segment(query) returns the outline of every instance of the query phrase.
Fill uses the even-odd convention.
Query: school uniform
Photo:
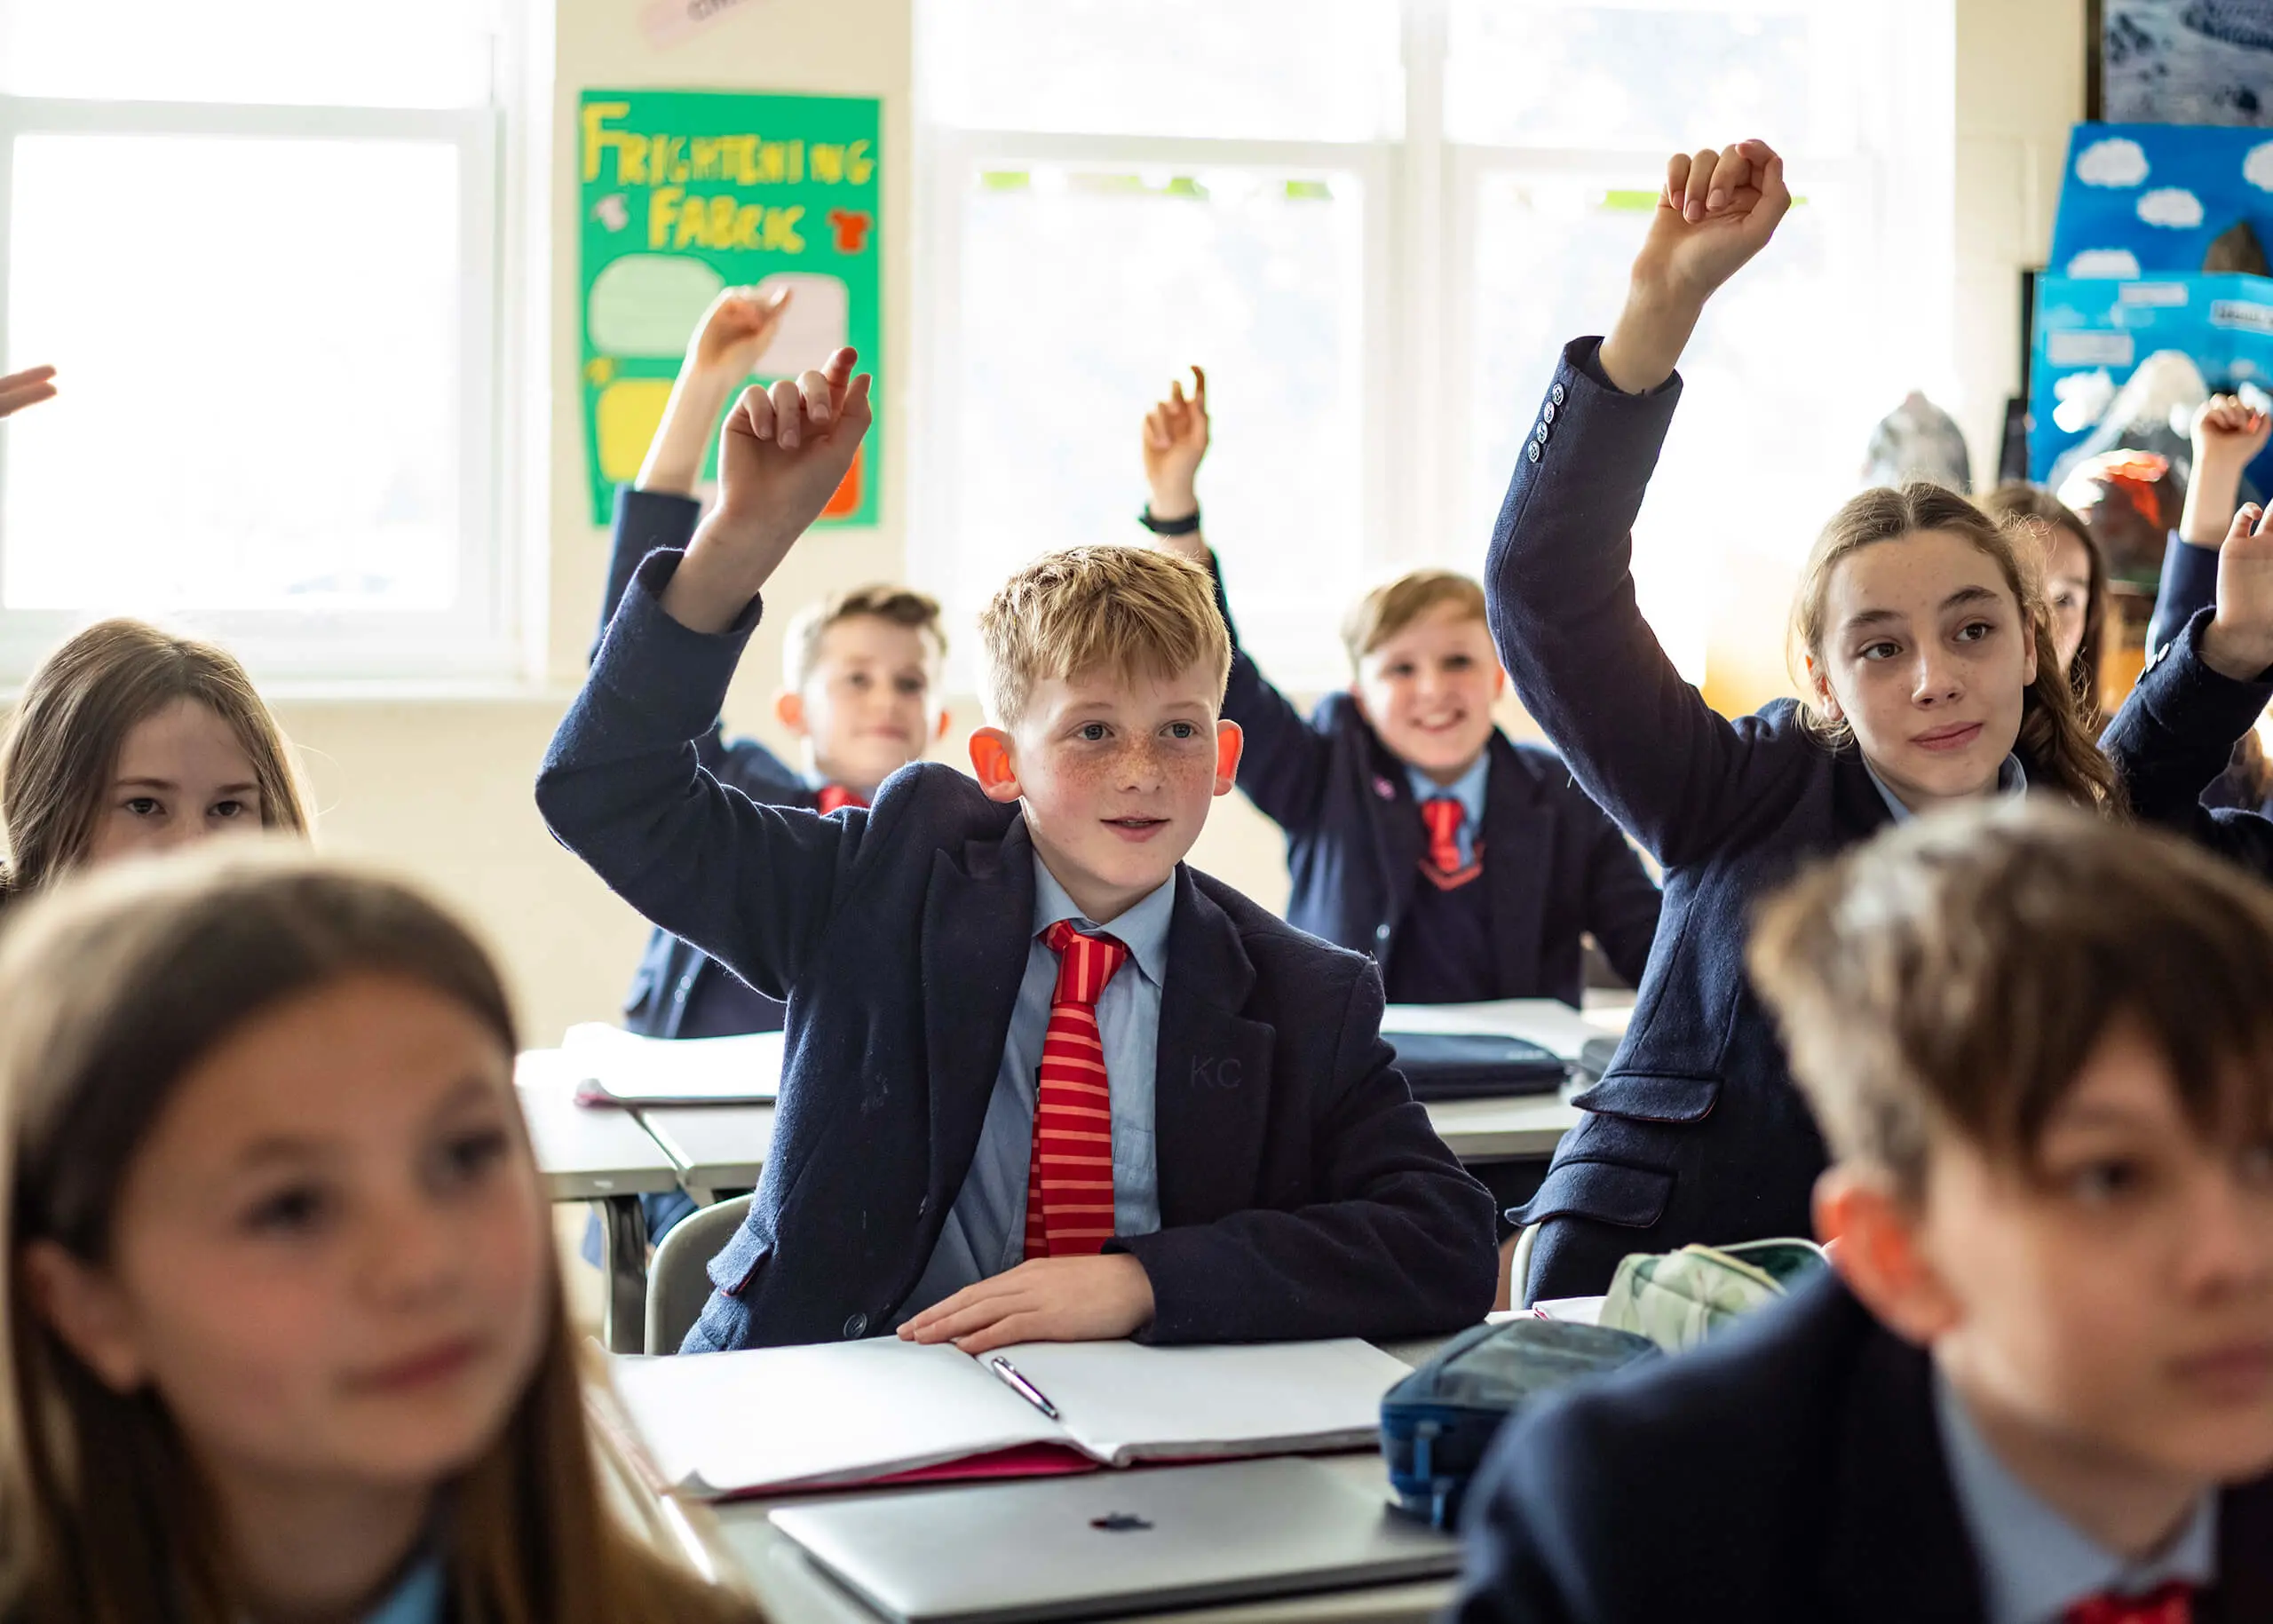
[[[2163,1558],[2135,1565],[2100,1549],[2004,1470],[1922,1351],[1879,1325],[1835,1277],[1826,1276],[1698,1349],[1570,1389],[1512,1422],[1495,1441],[1472,1488],[1464,1525],[1468,1560],[1453,1624],[1619,1624],[1658,1619],[1724,1624],[2058,1624],[2071,1605],[2095,1595],[2142,1595],[2169,1580],[2194,1583],[2193,1624],[2234,1624],[2273,1618],[2273,1477],[2206,1497]]]
[[[2202,609],[2214,608],[2220,549],[2190,545],[2174,531],[2168,539],[2163,569],[2147,635],[2146,652],[2150,661],[2175,640],[2190,621]],[[2273,814],[2273,800],[2257,796],[2247,778],[2229,764],[2222,767],[2200,796],[2203,805]]]
[[[623,1003],[625,1027],[652,1038],[699,1038],[780,1030],[785,1006],[756,992],[693,946],[659,929],[652,935]],[[593,658],[639,562],[656,550],[685,548],[701,511],[698,501],[681,495],[640,490],[628,484],[618,486],[609,571]],[[697,744],[700,764],[719,780],[770,804],[815,806],[818,793],[802,776],[755,739],[725,740],[722,723],[715,718]],[[691,1211],[692,1205],[675,1194],[664,1200]]]
[[[1811,1232],[1810,1192],[1826,1154],[1770,1017],[1749,986],[1742,958],[1754,907],[1805,861],[1868,837],[1892,821],[1898,804],[1881,791],[1852,741],[1828,746],[1788,698],[1732,722],[1715,714],[1665,656],[1635,604],[1629,534],[1681,392],[1678,376],[1644,396],[1621,393],[1600,374],[1591,337],[1566,347],[1498,519],[1485,574],[1493,632],[1520,700],[1561,752],[1580,786],[1661,863],[1665,876],[1664,909],[1628,1031],[1601,1081],[1574,1099],[1587,1114],[1559,1145],[1543,1184],[1515,1220],[1540,1225],[1525,1300],[1601,1294],[1625,1254]]]
[[[664,614],[657,598],[679,559],[667,552],[643,564],[541,771],[536,798],[555,834],[638,909],[789,1005],[783,1077],[771,1151],[746,1226],[710,1265],[717,1291],[685,1344],[688,1351],[857,1337],[889,1331],[918,1300],[1000,1265],[1002,1213],[1025,1202],[1022,1175],[1001,1165],[1002,1121],[1032,1122],[1016,1018],[1033,962],[1039,868],[1020,808],[991,801],[967,775],[918,763],[887,780],[872,807],[828,816],[761,804],[701,772],[693,740],[709,723],[759,613],[756,602],[725,635],[695,634]],[[1146,1340],[1179,1343],[1441,1333],[1480,1319],[1496,1287],[1489,1199],[1437,1139],[1380,1042],[1381,985],[1371,963],[1294,930],[1220,883],[1180,866],[1175,872],[1153,1020],[1152,1191],[1158,1227],[1142,1234],[1120,1208],[1125,1181],[1115,1168],[1115,1249],[1144,1264],[1157,1303]],[[932,1268],[949,1230],[968,1262],[946,1273]],[[1136,1082],[1124,1058],[1112,1092]]]
[[[1295,926],[1377,959],[1391,1002],[1427,1003],[1548,996],[1577,1007],[1585,984],[1581,932],[1591,931],[1614,970],[1629,984],[1640,981],[1658,923],[1661,897],[1637,855],[1551,750],[1516,744],[1497,728],[1464,783],[1440,788],[1388,750],[1349,693],[1330,694],[1304,719],[1241,648],[1214,556],[1218,605],[1233,633],[1234,654],[1223,711],[1247,736],[1238,783],[1250,800],[1285,831],[1291,885],[1286,916]],[[1424,803],[1448,795],[1461,808],[1457,867],[1433,862]]]
[[[2123,780],[2134,817],[2189,836],[2263,878],[2273,879],[2273,820],[2253,810],[2205,805],[2205,790],[2224,771],[2235,743],[2273,699],[2273,672],[2243,682],[2219,674],[2201,658],[2201,638],[2214,610],[2199,608],[2172,639],[2154,646],[2144,671],[2102,737],[2101,746]]]

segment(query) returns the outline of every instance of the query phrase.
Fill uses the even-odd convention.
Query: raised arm
[[[663,554],[642,565],[582,690],[555,737],[537,783],[537,802],[555,836],[652,922],[705,949],[763,992],[783,997],[825,922],[869,818],[859,812],[833,819],[758,805],[701,769],[693,740],[708,727],[756,618],[760,590],[837,486],[870,422],[869,377],[852,376],[854,352],[841,350],[824,372],[743,392],[721,436],[721,500],[683,557]]]
[[[1646,240],[1633,266],[1626,306],[1608,340],[1569,345],[1516,471],[1494,532],[1485,573],[1492,631],[1519,696],[1589,794],[1667,866],[1688,861],[1723,841],[1799,758],[1786,751],[1766,752],[1758,723],[1733,725],[1713,711],[1669,661],[1637,609],[1631,574],[1631,532],[1679,394],[1675,365],[1711,294],[1764,247],[1790,204],[1780,159],[1765,144],[1747,141],[1723,151],[1675,155]]]
[[[1186,398],[1180,379],[1172,382],[1169,395],[1147,412],[1141,446],[1149,494],[1147,511],[1157,544],[1208,569],[1216,583],[1218,607],[1232,637],[1233,654],[1223,714],[1240,726],[1246,739],[1238,777],[1239,787],[1259,810],[1289,832],[1305,829],[1315,822],[1326,784],[1331,745],[1262,673],[1240,645],[1217,558],[1200,528],[1195,477],[1209,445],[1211,426],[1204,368],[1194,365],[1192,393]]]
[[[2267,443],[2269,418],[2231,396],[2217,396],[2198,409],[2191,424],[2192,465],[2180,527],[2170,538],[2146,640],[2149,659],[2177,638],[2196,612],[2214,603],[2218,554],[2236,511],[2245,470]]]

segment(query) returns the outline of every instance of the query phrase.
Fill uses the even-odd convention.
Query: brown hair
[[[845,621],[863,617],[875,618],[927,635],[933,644],[933,659],[944,659],[947,646],[939,603],[929,595],[891,584],[869,584],[805,606],[789,622],[784,646],[784,684],[792,690],[802,689],[819,663],[823,639],[829,630]]]
[[[2056,804],[2001,801],[1938,812],[1905,824],[1810,871],[1762,907],[1747,955],[1754,982],[1781,1027],[1794,1073],[1836,1156],[1884,1168],[1911,1196],[1923,1191],[1931,1132],[1946,1127],[2010,1165],[2031,1163],[2044,1125],[2105,1033],[2127,1021],[2161,1052],[2189,1116],[2206,1133],[2214,1129],[2237,1083],[2261,1113],[2273,1107],[2273,891],[2170,835],[2096,818]]]
[[[1408,572],[1374,588],[1354,604],[1343,621],[1342,636],[1353,671],[1365,656],[1439,606],[1452,603],[1479,622],[1486,619],[1485,596],[1480,584],[1471,577],[1449,570],[1425,568]]]
[[[2014,537],[1962,496],[1930,483],[1915,482],[1900,487],[1873,488],[1852,498],[1833,515],[1810,551],[1793,604],[1789,630],[1794,678],[1812,693],[1802,657],[1823,663],[1827,594],[1833,574],[1848,557],[1867,546],[1928,530],[1954,534],[1974,545],[1999,567],[2035,646],[2036,676],[2024,693],[2023,714],[2015,747],[2032,783],[2054,785],[2079,804],[2119,814],[2126,805],[2120,780],[2095,743],[2053,646],[2039,566],[2031,551],[2015,545]],[[1811,729],[1834,747],[1846,742],[1849,730],[1816,709],[1811,698],[1807,717]]]
[[[1208,571],[1184,559],[1144,545],[1104,544],[1078,547],[1045,556],[1013,574],[982,612],[978,623],[986,658],[985,698],[990,721],[1009,727],[1020,719],[1036,683],[1055,677],[1073,680],[1103,669],[1128,680],[1169,677],[1199,662],[1210,668],[1216,698],[1220,701],[1232,658],[1230,638]]]
[[[0,864],[0,898],[40,888],[83,860],[126,738],[136,725],[182,699],[194,700],[227,723],[252,764],[259,785],[263,826],[305,834],[308,822],[287,748],[276,722],[235,657],[217,646],[169,634],[142,622],[115,618],[87,627],[60,646],[31,677],[17,706],[0,754],[0,828],[5,835],[5,862]]]
[[[458,1002],[512,1053],[516,1032],[506,994],[488,957],[458,922],[401,883],[319,863],[304,852],[230,841],[156,865],[128,865],[78,879],[29,901],[0,942],[0,1093],[10,1288],[0,1304],[0,1615],[93,1624],[170,1617],[190,1624],[230,1624],[240,1617],[224,1536],[184,1441],[154,1393],[117,1394],[83,1364],[28,1303],[20,1257],[28,1241],[47,1240],[94,1264],[107,1256],[121,1184],[180,1078],[226,1036],[282,1002],[358,973],[404,978]],[[569,1324],[555,1276],[549,1338],[531,1382],[493,1446],[455,1481],[444,1552],[452,1617],[469,1624],[600,1624],[749,1617],[748,1610],[664,1566],[606,1514],[590,1452]]]
[[[2083,519],[2044,487],[2016,481],[1999,486],[1982,501],[1983,511],[2009,528],[2064,531],[2075,537],[2087,555],[2088,579],[2082,642],[2068,670],[2086,726],[2096,727],[2101,721],[2100,670],[2109,595],[2107,563],[2098,541]]]

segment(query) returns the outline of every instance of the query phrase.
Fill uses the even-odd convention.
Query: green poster
[[[615,483],[634,478],[657,425],[688,338],[710,300],[725,287],[788,285],[795,296],[755,375],[764,381],[820,367],[834,349],[850,343],[883,392],[879,198],[880,103],[875,99],[689,91],[584,91],[580,110],[582,390],[594,523],[608,522]],[[876,522],[881,447],[873,427],[823,519],[867,525]]]

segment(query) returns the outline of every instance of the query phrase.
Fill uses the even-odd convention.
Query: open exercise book
[[[999,1351],[1028,1386],[1058,1413],[1054,1420],[978,1357],[952,1347],[882,1339],[683,1357],[619,1358],[612,1362],[620,1404],[662,1487],[709,1498],[866,1484],[892,1478],[1044,1474],[1152,1461],[1189,1461],[1362,1448],[1376,1443],[1382,1394],[1410,1372],[1403,1362],[1360,1340],[1163,1349],[1123,1342],[1019,1344]]]
[[[783,1034],[780,1031],[725,1037],[681,1040],[652,1039],[598,1022],[570,1026],[562,1042],[562,1051],[584,1074],[576,1094],[580,1104],[646,1106],[768,1103],[776,1099],[783,1061]]]

